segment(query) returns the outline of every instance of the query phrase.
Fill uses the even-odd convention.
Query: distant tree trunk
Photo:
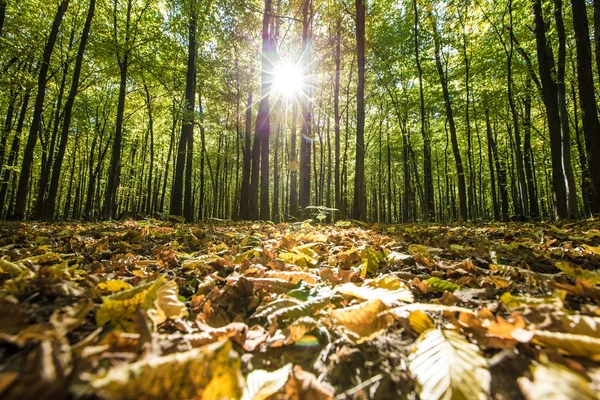
[[[11,169],[16,165],[19,153],[20,141],[25,119],[27,113],[29,101],[31,93],[31,89],[29,86],[25,92],[22,102],[19,117],[11,145],[8,161],[2,171],[2,174],[0,180],[0,217],[5,207],[5,203],[9,182],[16,173]],[[10,216],[8,212],[5,216]]]
[[[311,173],[310,168],[311,164],[312,126],[312,118],[311,107],[309,97],[309,88],[307,83],[309,72],[309,39],[308,35],[311,16],[309,16],[309,8],[311,0],[304,0],[303,4],[302,13],[303,17],[302,22],[303,69],[305,85],[302,89],[304,92],[301,101],[302,118],[300,148],[299,177],[299,205],[302,213],[305,213],[305,208],[310,205],[311,183]]]
[[[7,1],[5,0],[0,0],[0,36],[2,35],[3,31],[3,26],[6,14]]]
[[[16,91],[10,90],[9,102],[8,104],[6,117],[4,127],[0,141],[0,174],[4,166],[4,160],[8,139],[10,135],[14,123],[14,119],[15,109],[18,108],[17,97]]]
[[[403,193],[402,221],[402,222],[406,223],[411,220],[410,209],[410,202],[412,198],[411,187],[410,182],[411,178],[409,160],[409,155],[408,142],[405,122],[403,122],[401,127],[402,133],[402,150],[403,158],[402,156],[403,166],[403,184],[404,188]]]
[[[421,64],[420,54],[419,29],[419,16],[417,0],[413,0],[414,18],[415,59],[419,77],[419,94],[420,116],[420,125],[421,135],[423,139],[423,173],[424,185],[423,208],[423,218],[427,221],[432,221],[435,217],[435,206],[432,171],[431,148],[431,140],[430,135],[426,127],[426,121],[425,102],[423,84],[423,70]]]
[[[167,188],[168,177],[170,168],[170,162],[174,144],[175,140],[175,134],[178,122],[176,107],[176,103],[175,98],[173,98],[172,105],[172,114],[173,120],[171,130],[170,140],[165,169],[161,196],[159,209],[162,214],[164,211],[164,205]]]
[[[341,59],[340,55],[341,39],[341,26],[342,18],[338,16],[336,24],[336,37],[334,54],[335,60],[334,102],[334,150],[335,154],[334,177],[334,195],[335,199],[334,204],[338,214],[342,208],[341,188],[340,179],[340,123],[341,117],[339,107],[340,81]]]
[[[182,120],[182,129],[177,152],[175,175],[172,188],[171,195],[170,214],[180,216],[185,216],[188,221],[193,220],[187,201],[191,199],[191,170],[188,184],[188,165],[190,154],[188,145],[193,142],[194,119],[196,88],[196,67],[195,63],[196,55],[196,43],[197,15],[196,8],[192,5],[190,11],[188,41],[188,52],[185,95],[185,105]],[[185,210],[182,210],[182,203],[184,199],[184,174],[185,176]]]
[[[154,211],[152,203],[153,193],[153,178],[154,156],[154,130],[152,108],[152,100],[147,86],[144,82],[144,90],[146,97],[146,101],[148,116],[148,132],[150,137],[149,140],[149,167],[146,192],[147,194],[145,209],[145,214],[151,215]]]
[[[62,170],[62,166],[69,136],[72,114],[75,98],[79,89],[79,83],[84,54],[95,10],[96,0],[90,0],[86,21],[83,30],[75,63],[72,83],[64,109],[64,119],[60,139],[58,151],[54,162],[47,201],[42,210],[42,217],[46,220],[51,220],[54,218],[59,182]]]
[[[571,137],[569,123],[569,116],[567,107],[565,77],[566,59],[566,48],[565,29],[562,14],[562,0],[555,0],[555,19],[558,36],[558,57],[556,79],[559,107],[562,132],[562,159],[567,191],[567,205],[569,218],[579,218],[579,211],[577,201],[577,193],[571,159]]]
[[[577,52],[577,69],[579,93],[579,97],[587,155],[588,166],[591,186],[591,198],[590,207],[593,214],[600,214],[600,123],[598,118],[593,77],[591,63],[591,50],[589,36],[589,32],[585,0],[571,0]]]
[[[486,106],[485,110],[486,130],[488,154],[488,165],[490,173],[491,191],[492,201],[493,217],[495,221],[501,221],[500,210],[500,205],[497,199],[497,195],[494,166],[495,155],[494,148],[494,143],[491,124],[490,123],[489,114],[489,110]]]
[[[269,27],[272,10],[271,0],[265,0],[265,8],[264,12],[262,36],[263,42],[261,89],[261,101],[259,105],[259,115],[257,118],[257,132],[262,141],[261,146],[260,191],[260,220],[270,220],[269,188],[269,175],[270,177],[269,165],[270,116],[269,96],[272,85],[272,76],[275,47],[274,40],[269,33]]]
[[[239,216],[241,220],[249,220],[250,177],[251,153],[250,151],[252,126],[252,93],[249,91],[246,110],[245,133],[245,140],[243,148],[243,163],[242,178],[240,200],[240,212]]]
[[[291,135],[290,144],[290,185],[290,215],[296,219],[298,216],[298,201],[297,182],[298,172],[297,149],[297,133],[298,105],[295,101],[292,107]]]
[[[40,70],[38,77],[38,89],[34,109],[33,118],[31,123],[22,163],[16,198],[16,204],[14,214],[12,218],[19,220],[24,219],[27,202],[27,197],[35,147],[41,120],[46,90],[50,60],[58,34],[59,28],[69,3],[69,0],[63,0],[59,6],[53,22],[49,37],[44,50]]]
[[[540,216],[537,196],[535,190],[535,181],[533,171],[533,161],[531,155],[532,151],[531,146],[531,107],[532,109],[530,90],[531,92],[531,80],[528,79],[525,93],[525,97],[523,101],[524,105],[523,127],[524,139],[524,164],[527,183],[530,217],[536,220]]]
[[[518,119],[518,115],[513,93],[513,86],[514,86],[512,70],[512,64],[514,49],[514,44],[512,40],[508,40],[509,44],[507,54],[507,73],[508,95],[508,100],[511,112],[515,136],[515,154],[518,189],[518,200],[515,204],[515,214],[529,216],[529,202],[526,182],[523,164],[523,156],[521,140],[521,132]],[[512,0],[508,2],[509,12],[509,29],[512,38],[513,26]]]
[[[365,111],[364,97],[365,75],[365,7],[364,0],[356,0],[356,29],[357,49],[356,47],[358,73],[357,94],[357,115],[356,138],[355,176],[354,193],[354,210],[353,215],[356,220],[366,220],[365,183],[365,175],[364,160],[365,156],[364,139]]]
[[[579,127],[578,106],[577,97],[575,87],[575,83],[572,83],[572,90],[573,113],[575,136],[578,151],[581,174],[581,186],[584,209],[585,216],[591,216],[590,202],[591,192],[589,172],[587,164],[587,159]]]
[[[281,124],[280,122],[278,128],[275,133],[274,154],[273,177],[273,194],[272,217],[273,222],[279,222],[279,163],[279,147],[280,137],[282,133],[281,130]]]
[[[555,213],[557,219],[563,219],[568,218],[566,179],[563,172],[562,159],[562,138],[560,118],[557,96],[557,88],[552,74],[553,62],[550,56],[547,40],[545,34],[545,25],[542,12],[541,0],[535,0],[533,6],[535,21],[535,31],[540,79],[542,84],[542,95],[546,109],[546,113],[550,135],[552,167],[552,183]]]
[[[455,160],[458,179],[459,203],[459,218],[463,221],[467,221],[467,204],[466,187],[463,166],[459,147],[457,137],[451,101],[445,74],[442,63],[440,53],[440,42],[439,33],[437,29],[437,23],[432,15],[432,20],[434,24],[433,29],[435,57],[437,69],[441,83],[447,116],[451,138],[452,148]]]

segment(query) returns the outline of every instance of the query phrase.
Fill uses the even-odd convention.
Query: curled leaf
[[[287,364],[287,365],[277,370],[270,372],[263,370],[256,370],[251,372],[248,376],[246,382],[246,387],[243,393],[242,400],[263,400],[273,395],[283,388],[287,382],[292,370],[292,364]]]

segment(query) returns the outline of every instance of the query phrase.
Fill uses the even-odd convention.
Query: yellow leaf
[[[390,290],[380,287],[364,286],[358,286],[352,283],[347,283],[335,288],[338,292],[344,295],[366,300],[379,299],[386,305],[390,306],[398,302],[413,302],[414,298],[411,292],[404,285],[396,290]]]
[[[284,387],[288,380],[290,373],[292,370],[292,364],[287,364],[287,365],[275,371],[270,372],[263,370],[256,370],[251,372],[248,376],[246,382],[246,387],[243,393],[242,400],[263,400],[275,394]]]
[[[100,283],[96,287],[104,294],[109,293],[113,293],[131,289],[133,287],[129,283],[119,280],[108,280]]]
[[[178,286],[173,280],[161,285],[157,292],[156,309],[156,314],[155,323],[160,324],[169,319],[174,319],[188,316],[188,312],[184,303],[179,300],[178,295]]]
[[[434,329],[435,327],[434,323],[428,315],[421,311],[416,310],[410,313],[408,317],[409,324],[414,332],[418,335],[431,329]]]
[[[433,400],[444,399],[474,399],[483,400],[489,398],[491,383],[491,376],[485,359],[477,346],[465,340],[463,336],[453,331],[434,329],[424,333],[417,344],[415,352],[410,356],[409,370],[417,380],[417,391],[421,399]]]
[[[342,326],[351,332],[353,338],[359,344],[364,342],[370,339],[383,330],[387,329],[394,321],[394,317],[386,312],[390,309],[379,299],[374,299],[354,306],[333,310],[329,313],[337,324]]]
[[[586,270],[576,265],[569,262],[558,262],[554,265],[566,274],[573,277],[577,279],[582,279],[587,280],[594,284],[600,284],[600,274],[595,271]]]
[[[536,330],[533,333],[533,337],[532,341],[537,344],[547,347],[554,348],[566,354],[579,357],[585,357],[596,361],[600,361],[600,338],[595,338],[584,335]]]
[[[589,252],[597,256],[600,256],[600,246],[592,246],[585,244],[582,246]]]
[[[215,399],[239,399],[242,391],[243,379],[240,373],[240,360],[236,352],[232,350],[232,344],[226,340],[188,351],[160,357],[150,357],[131,364],[110,369],[105,376],[94,379],[91,384],[101,397],[113,399],[134,399],[138,398],[167,399]]]
[[[533,375],[533,382],[524,377],[518,378],[518,382],[524,395],[527,400],[549,399],[572,400],[597,400],[598,396],[591,387],[588,381],[581,376],[561,365],[553,363],[543,363],[531,368]]]
[[[370,248],[367,248],[361,251],[360,255],[362,263],[361,272],[360,277],[364,278],[369,275],[376,274],[379,270],[379,266],[380,262],[383,258],[383,256],[380,252],[376,252]]]

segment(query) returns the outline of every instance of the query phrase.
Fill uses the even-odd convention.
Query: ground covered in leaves
[[[598,398],[600,383],[600,241],[600,222],[594,220],[564,225],[536,224],[501,224],[456,226],[422,225],[381,226],[344,222],[333,225],[216,222],[212,224],[189,225],[154,221],[49,225],[34,223],[0,225],[0,397],[6,399],[150,399],[330,399],[334,398],[483,399]]]

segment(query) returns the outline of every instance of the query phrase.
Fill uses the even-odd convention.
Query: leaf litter
[[[4,223],[0,226],[0,396],[4,399],[343,399],[471,399],[600,398],[600,222],[593,220],[570,224],[394,225],[365,224],[347,221],[333,225],[312,224],[308,221],[290,224],[216,222],[192,225],[150,220],[80,224]]]

